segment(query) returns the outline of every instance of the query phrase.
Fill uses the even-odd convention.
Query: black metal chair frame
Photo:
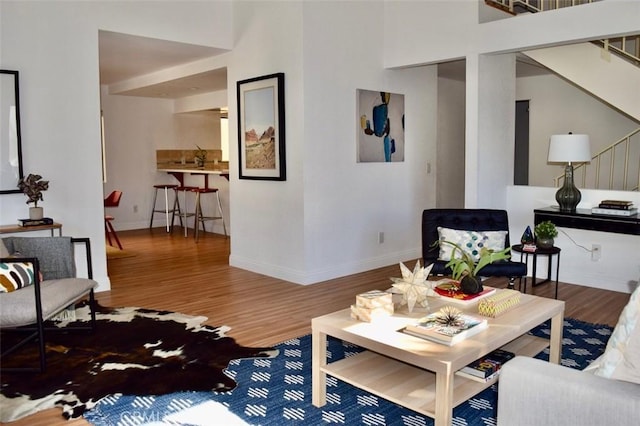
[[[46,348],[45,341],[46,337],[45,332],[65,332],[79,330],[87,330],[93,332],[96,326],[96,302],[93,288],[89,293],[89,302],[91,317],[90,325],[84,326],[68,326],[63,328],[46,326],[43,318],[42,303],[39,274],[39,262],[37,258],[33,257],[16,257],[14,258],[2,259],[3,262],[21,262],[32,263],[34,266],[34,285],[36,320],[36,324],[12,328],[3,328],[1,332],[13,332],[28,333],[19,342],[8,348],[4,348],[0,354],[0,359],[14,352],[28,343],[35,339],[38,343],[39,355],[39,367],[1,367],[2,371],[9,372],[44,372],[46,369]],[[93,280],[93,276],[90,241],[89,238],[71,238],[72,244],[85,244],[88,278]],[[62,311],[66,306],[61,306]]]

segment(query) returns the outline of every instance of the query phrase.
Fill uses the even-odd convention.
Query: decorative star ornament
[[[390,278],[395,283],[391,285],[403,295],[401,305],[408,305],[409,312],[411,313],[416,303],[425,308],[428,308],[427,296],[433,296],[438,297],[437,293],[433,289],[433,281],[426,281],[434,264],[424,268],[420,267],[419,259],[416,263],[412,273],[403,263],[399,263],[402,275],[402,278]]]

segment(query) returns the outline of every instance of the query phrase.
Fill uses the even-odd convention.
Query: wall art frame
[[[405,104],[404,95],[390,92],[356,89],[357,115],[357,163],[380,162],[405,162],[405,128],[404,124],[405,114]]]
[[[284,73],[277,73],[239,81],[237,83],[238,134],[239,179],[286,181],[285,126]]]
[[[20,110],[19,85],[19,71],[2,69],[0,71],[0,194],[9,194],[22,192],[17,186],[19,181],[24,177],[22,150]]]

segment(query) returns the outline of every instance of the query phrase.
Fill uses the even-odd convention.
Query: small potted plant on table
[[[544,221],[535,226],[534,231],[536,243],[537,247],[545,249],[552,248],[554,245],[554,239],[558,234],[556,227],[551,221]]]
[[[204,167],[206,162],[207,156],[207,152],[206,150],[201,148],[197,145],[197,150],[194,151],[195,162],[197,167]]]
[[[38,206],[38,201],[42,201],[43,197],[42,193],[48,189],[49,181],[42,181],[42,176],[37,174],[30,174],[26,177],[19,180],[18,187],[28,198],[26,204],[34,203],[34,207],[29,207],[29,219],[34,220],[39,220],[43,218],[43,208]]]
[[[451,257],[446,266],[452,270],[452,279],[460,283],[460,290],[467,294],[475,294],[483,291],[483,289],[480,277],[477,275],[482,268],[496,261],[509,259],[511,247],[508,247],[500,251],[495,251],[485,248],[481,249],[479,258],[477,261],[457,244],[444,240],[439,243],[449,244],[454,247]],[[460,253],[460,257],[455,257],[458,250]]]

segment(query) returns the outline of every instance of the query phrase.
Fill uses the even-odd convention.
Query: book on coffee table
[[[459,370],[456,374],[476,381],[485,382],[492,380],[499,372],[503,364],[515,357],[515,353],[499,349],[497,349]]]
[[[469,314],[460,314],[461,323],[458,325],[444,325],[437,320],[439,313],[433,313],[422,318],[415,323],[407,325],[402,331],[413,336],[418,337],[438,343],[451,346],[486,329],[488,325],[487,319]]]

